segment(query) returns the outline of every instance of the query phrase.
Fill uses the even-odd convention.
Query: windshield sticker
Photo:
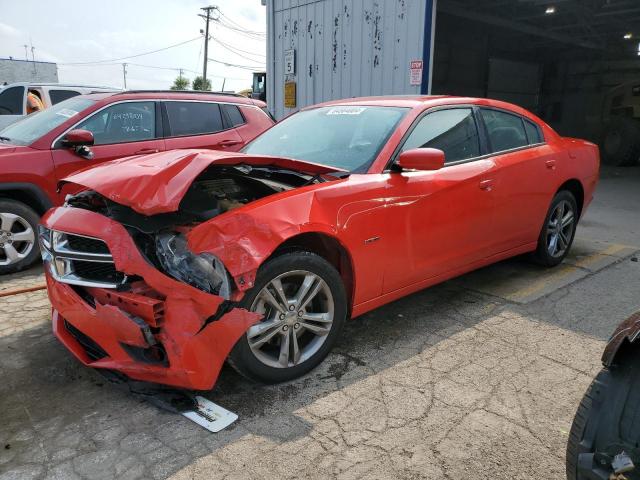
[[[359,115],[367,109],[366,107],[355,107],[343,106],[341,107],[335,107],[330,109],[327,113],[327,115]]]
[[[59,111],[55,113],[58,115],[63,116],[67,118],[70,118],[78,114],[78,112],[70,109],[62,109]]]

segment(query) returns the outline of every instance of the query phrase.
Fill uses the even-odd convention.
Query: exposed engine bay
[[[184,233],[190,226],[199,224],[264,197],[307,185],[327,181],[323,177],[313,176],[290,170],[270,167],[254,167],[246,165],[210,167],[195,179],[184,196],[177,211],[147,216],[107,198],[92,190],[86,190],[67,198],[66,206],[94,211],[112,219],[124,225],[145,258],[157,268],[174,278],[207,292],[228,298],[231,290],[231,280],[222,262],[210,254],[196,255],[189,251]]]

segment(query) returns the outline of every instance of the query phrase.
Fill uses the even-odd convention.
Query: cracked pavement
[[[165,412],[107,383],[100,375],[78,364],[50,333],[47,296],[43,290],[0,298],[0,479],[260,479],[264,478],[407,479],[564,479],[564,454],[569,428],[580,398],[600,366],[599,361],[606,339],[618,323],[640,307],[640,265],[637,254],[626,252],[566,283],[543,271],[528,270],[520,259],[503,264],[417,293],[349,322],[337,346],[321,366],[303,378],[285,384],[265,386],[250,383],[226,367],[217,386],[205,396],[240,415],[234,426],[213,435],[183,417]],[[612,244],[637,245],[640,219],[630,213],[640,202],[638,168],[630,170],[635,184],[616,170],[606,171],[594,205],[577,235],[598,252]],[[501,295],[507,282],[517,283],[525,272],[544,284],[544,295],[522,303]],[[1,289],[14,289],[39,282],[37,270],[0,280]],[[487,289],[486,279],[492,278],[497,290]]]

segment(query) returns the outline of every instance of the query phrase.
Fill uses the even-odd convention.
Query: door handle
[[[148,148],[144,148],[135,152],[134,155],[141,155],[146,154],[157,153],[160,151],[157,149]]]
[[[493,180],[491,179],[485,179],[487,180],[482,180],[479,185],[481,190],[487,191],[491,191],[493,187]]]
[[[237,140],[233,140],[229,139],[230,140],[223,140],[216,144],[216,146],[227,147],[237,145],[241,143],[241,142]]]
[[[550,159],[552,160],[547,160],[545,163],[547,168],[553,170],[555,169],[556,165],[556,160]]]

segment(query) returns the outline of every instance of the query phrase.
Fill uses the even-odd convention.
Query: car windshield
[[[93,100],[78,97],[74,97],[42,111],[32,114],[0,131],[0,136],[10,143],[17,145],[28,145],[60,125],[70,118],[75,116],[95,103]]]
[[[317,163],[346,170],[353,173],[362,173],[366,172],[408,109],[392,107],[352,106],[331,106],[307,110],[297,113],[277,124],[254,140],[243,149],[243,153],[285,157]]]

